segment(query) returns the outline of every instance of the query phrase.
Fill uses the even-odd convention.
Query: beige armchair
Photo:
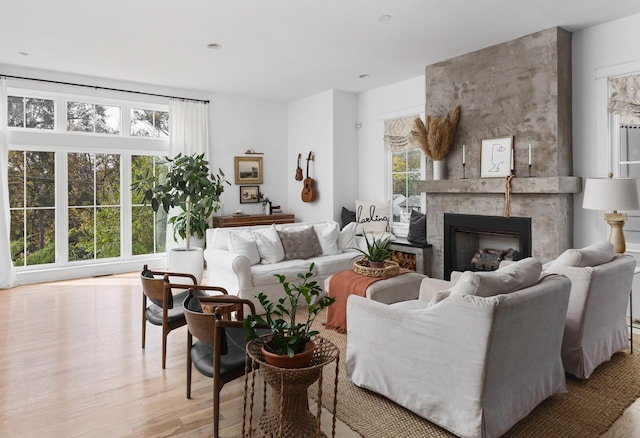
[[[356,385],[376,392],[461,437],[498,437],[527,415],[542,401],[553,394],[566,392],[565,375],[560,355],[566,311],[569,299],[570,282],[565,276],[551,275],[539,279],[541,265],[537,262],[537,270],[524,281],[505,281],[515,292],[503,288],[503,279],[516,269],[484,275],[464,273],[451,292],[442,293],[427,306],[428,293],[423,293],[424,300],[387,305],[352,295],[347,303],[348,335],[346,361],[348,378]],[[501,289],[499,295],[487,296],[496,285]]]
[[[626,316],[636,263],[634,258],[628,255],[614,254],[613,246],[608,242],[599,242],[585,248],[568,250],[555,260],[544,267],[544,272],[566,275],[572,282],[570,299],[567,313],[562,350],[562,361],[567,372],[579,378],[588,378],[600,364],[609,360],[613,354],[628,347],[628,329]]]

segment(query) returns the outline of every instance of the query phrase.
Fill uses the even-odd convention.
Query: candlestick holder
[[[532,177],[532,164],[529,164],[528,167],[528,176],[531,177]]]
[[[462,179],[467,179],[466,176],[466,164],[464,163],[462,164],[463,170],[463,175]]]

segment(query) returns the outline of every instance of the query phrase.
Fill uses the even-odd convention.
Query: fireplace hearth
[[[531,218],[525,217],[509,217],[459,214],[444,213],[444,278],[449,281],[452,271],[479,270],[494,270],[502,259],[508,259],[517,260],[531,256],[532,241]]]

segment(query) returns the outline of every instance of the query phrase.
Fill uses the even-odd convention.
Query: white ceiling
[[[165,86],[241,95],[288,102],[331,89],[359,92],[422,75],[425,66],[485,47],[555,26],[572,31],[640,12],[640,1],[636,0],[154,0],[61,0],[0,0],[0,64],[16,65]],[[209,43],[221,43],[222,49],[212,50],[205,47]],[[379,21],[379,16],[391,15],[389,21]],[[358,78],[363,74],[371,74],[367,79]]]

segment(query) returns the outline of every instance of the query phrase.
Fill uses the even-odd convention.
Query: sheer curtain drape
[[[10,229],[10,220],[7,167],[8,161],[7,124],[7,92],[6,79],[0,77],[0,288],[8,288],[16,286],[18,283],[16,272],[11,259],[9,231]]]
[[[176,99],[171,99],[169,103],[169,156],[173,157],[180,153],[184,155],[200,154],[205,153],[205,159],[208,159],[208,103]]]

